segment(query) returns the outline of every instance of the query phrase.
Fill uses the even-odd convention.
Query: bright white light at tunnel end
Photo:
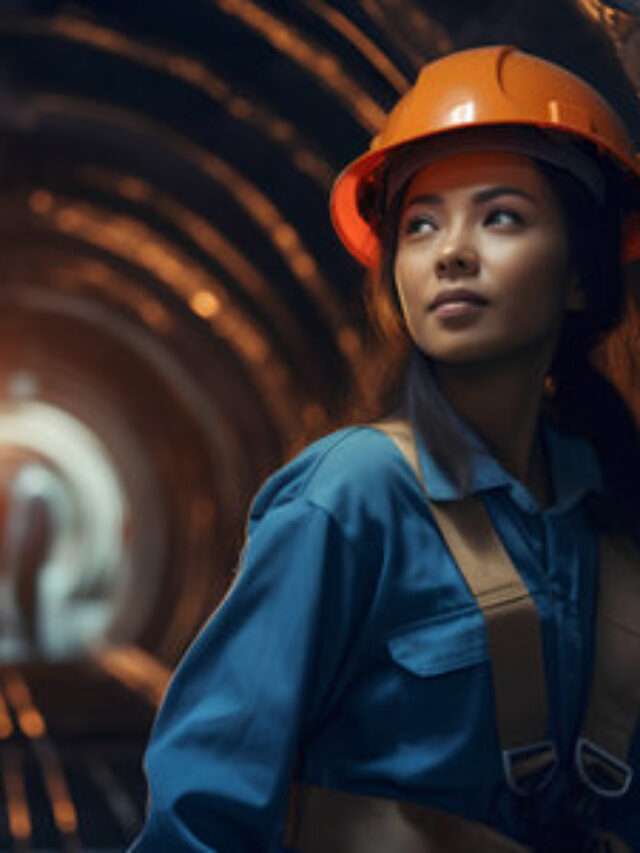
[[[37,392],[37,379],[28,372],[15,372],[9,380],[5,399],[0,401],[0,490],[7,495],[11,510],[0,526],[0,549],[20,543],[20,512],[25,513],[31,500],[38,499],[46,505],[53,529],[53,536],[36,574],[37,644],[27,652],[32,656],[59,658],[78,656],[104,641],[120,607],[130,568],[124,533],[128,511],[125,491],[107,449],[92,430],[69,412],[33,397]],[[25,642],[0,635],[0,657],[11,657],[10,649],[27,649]],[[25,621],[17,610],[12,619],[8,611],[4,621],[16,635]],[[2,581],[7,588],[5,598],[10,598],[12,579],[6,570]]]

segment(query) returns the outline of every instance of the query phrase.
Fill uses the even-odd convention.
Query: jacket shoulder
[[[404,491],[420,491],[420,486],[415,474],[394,441],[381,430],[373,426],[358,425],[341,429],[323,437],[309,445],[297,456],[268,479],[256,497],[251,514],[255,520],[275,504],[300,499],[322,508],[338,520],[368,510],[376,514],[383,511],[391,499]]]

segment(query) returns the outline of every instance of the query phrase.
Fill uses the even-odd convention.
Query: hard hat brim
[[[412,140],[365,153],[350,163],[336,178],[330,198],[330,213],[333,226],[345,248],[365,267],[372,268],[378,265],[380,252],[379,240],[375,229],[372,224],[363,214],[360,203],[362,187],[384,169],[395,153],[421,140],[440,138],[469,130],[469,126],[462,125],[436,134],[425,135]],[[617,152],[606,148],[601,140],[593,138],[594,151],[600,158],[604,153],[620,175],[621,181],[631,191],[630,195],[637,199],[637,206],[640,211],[640,163],[636,160],[622,159]],[[535,125],[539,128],[558,131],[578,141],[586,141],[586,136],[569,133],[550,122],[547,126]],[[487,129],[506,127],[533,127],[530,123],[514,122],[507,125],[484,124]],[[475,124],[472,129],[482,126]]]
[[[482,127],[530,127],[566,135],[571,140],[592,144],[596,160],[606,159],[615,166],[626,195],[639,199],[633,206],[640,210],[640,166],[627,132],[616,113],[593,87],[566,69],[508,46],[495,46],[472,49],[449,55],[425,66],[413,88],[401,98],[369,150],[346,167],[336,179],[330,199],[331,218],[337,234],[349,252],[366,267],[377,266],[380,250],[374,225],[362,208],[363,190],[368,184],[375,195],[375,182],[397,150],[420,141]]]

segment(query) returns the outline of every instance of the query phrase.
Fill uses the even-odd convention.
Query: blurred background
[[[225,591],[233,575],[249,500],[265,477],[305,442],[342,421],[348,401],[366,403],[378,362],[368,337],[360,295],[363,276],[333,237],[326,210],[329,187],[341,166],[362,151],[387,110],[409,85],[421,63],[460,47],[508,41],[566,65],[605,91],[640,140],[640,4],[634,0],[355,0],[346,3],[321,0],[76,0],[0,0],[0,849],[20,851],[123,851],[142,823],[146,788],[139,763],[155,711],[175,662]]]

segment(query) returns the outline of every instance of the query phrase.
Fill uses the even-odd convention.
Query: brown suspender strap
[[[463,500],[437,503],[428,500],[434,519],[459,569],[482,610],[487,630],[488,649],[492,667],[497,723],[508,783],[516,791],[523,794],[531,792],[523,783],[526,777],[536,780],[536,788],[547,782],[550,774],[538,775],[541,770],[551,771],[555,763],[555,751],[548,739],[548,705],[539,616],[534,602],[495,530],[487,511],[479,498],[471,496]],[[379,426],[393,439],[424,486],[415,443],[411,431],[397,423],[384,423]]]
[[[490,660],[492,664],[498,728],[503,749],[515,749],[541,742],[547,737],[548,716],[546,687],[539,619],[535,604],[496,533],[484,505],[476,497],[445,504],[429,502],[431,510],[448,547],[485,617]]]
[[[492,666],[498,730],[503,750],[507,778],[514,791],[529,793],[520,782],[539,767],[550,766],[555,758],[550,744],[544,742],[547,730],[548,710],[540,625],[535,605],[494,529],[483,503],[473,496],[461,501],[430,503],[433,516],[448,547],[485,617],[489,652]],[[576,768],[584,783],[604,797],[623,796],[631,783],[632,771],[627,762],[630,744],[640,717],[640,554],[635,546],[623,538],[601,537],[597,632],[593,681],[584,726],[576,745]],[[412,432],[402,422],[379,423],[379,427],[395,441],[422,484],[422,473]],[[543,749],[526,750],[538,742]]]
[[[493,527],[487,511],[479,499],[471,497],[459,502],[430,504],[436,524],[485,617],[493,677],[499,735],[505,756],[544,740],[547,729],[547,701],[540,627],[536,607]],[[592,690],[583,731],[576,748],[576,764],[583,781],[602,796],[619,796],[627,791],[632,772],[625,763],[640,711],[640,559],[637,551],[625,541],[602,537],[597,642]],[[420,804],[295,784],[291,790],[286,843],[301,853],[465,853],[526,853],[531,850],[485,826]],[[511,786],[521,793],[529,793],[519,783],[539,766],[549,768],[549,748],[533,753],[524,762],[504,763]],[[422,483],[416,446],[409,431],[390,423],[377,425],[395,441]],[[594,841],[593,853],[630,853],[629,847],[616,836],[601,832]]]
[[[531,848],[523,845],[483,824],[433,808],[410,802],[340,791],[333,789],[301,784],[294,785],[284,844],[298,853],[531,853]],[[630,849],[618,836],[603,832],[595,836],[589,850],[593,853],[631,853]]]
[[[414,803],[350,793],[315,786],[299,785],[296,799],[297,809],[294,815],[289,815],[289,833],[285,843],[300,853],[525,853],[531,850],[482,824]]]
[[[616,797],[626,793],[633,773],[626,763],[632,738],[640,715],[640,558],[637,551],[629,541],[604,536],[601,541],[597,628],[594,672],[585,722],[576,749],[576,766],[584,782],[603,797]]]

